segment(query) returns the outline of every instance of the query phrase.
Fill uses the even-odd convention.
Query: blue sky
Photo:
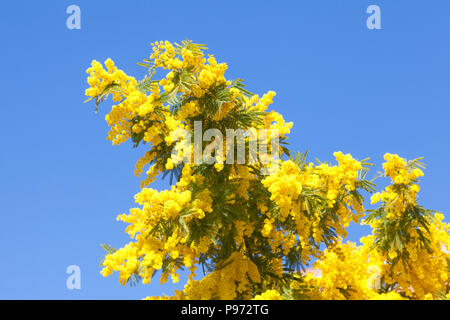
[[[139,299],[149,295],[170,294],[183,284],[160,286],[156,279],[150,286],[121,287],[117,275],[107,278],[101,277],[99,262],[104,253],[99,244],[106,243],[119,247],[129,242],[124,230],[126,225],[115,220],[116,215],[134,206],[133,195],[138,192],[139,179],[133,176],[134,164],[142,150],[133,150],[130,144],[114,148],[106,138],[107,128],[104,117],[111,105],[104,104],[96,115],[93,104],[83,104],[87,84],[85,71],[92,59],[103,61],[110,57],[130,75],[141,78],[147,71],[135,63],[149,56],[151,42],[158,40],[180,41],[187,38],[207,45],[218,60],[228,62],[227,78],[244,78],[248,90],[260,94],[272,89],[278,93],[273,107],[295,124],[290,136],[291,149],[301,151],[308,149],[312,160],[316,157],[325,161],[333,160],[332,152],[340,150],[360,159],[370,157],[378,170],[386,152],[396,153],[410,159],[423,156],[427,166],[421,186],[420,201],[423,206],[446,213],[450,211],[448,182],[450,178],[449,161],[450,41],[449,2],[444,0],[426,1],[362,1],[180,1],[47,1],[2,1],[0,5],[1,69],[0,85],[3,90],[1,108],[2,115],[0,159],[0,299]],[[67,290],[66,285],[66,267],[73,264],[81,267],[81,290]],[[366,8],[372,4],[380,5],[382,30],[368,30]],[[66,9],[71,3],[81,7],[81,30],[68,30]],[[350,239],[356,241],[368,229],[352,226]],[[159,182],[152,186],[161,190],[168,184]]]

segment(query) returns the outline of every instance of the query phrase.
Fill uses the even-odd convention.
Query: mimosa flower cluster
[[[367,159],[358,160],[342,152],[335,152],[333,162],[306,162],[306,153],[291,153],[286,146],[292,124],[271,108],[275,94],[274,90],[260,96],[246,90],[241,79],[226,78],[228,65],[205,53],[206,46],[186,41],[177,44],[162,41],[153,43],[150,56],[141,63],[149,72],[141,81],[116,68],[111,58],[103,64],[94,60],[89,70],[87,97],[96,101],[97,106],[111,95],[114,104],[105,118],[110,128],[107,138],[116,146],[127,141],[144,149],[136,164],[135,176],[146,173],[135,199],[137,206],[127,214],[120,214],[117,219],[126,223],[130,242],[117,250],[108,245],[101,272],[106,277],[118,271],[120,284],[139,282],[150,285],[155,276],[162,283],[179,281],[181,269],[189,269],[189,276],[183,290],[176,290],[172,296],[151,297],[147,299],[449,299],[449,254],[450,244],[449,227],[441,213],[425,209],[419,203],[419,180],[423,175],[423,164],[418,160],[408,161],[395,154],[386,154],[382,176],[390,179],[391,184],[378,193],[373,181],[366,178],[371,165]],[[183,161],[187,149],[190,157],[195,153],[195,139],[186,139],[200,122],[203,131],[216,128],[221,131],[241,129],[251,133],[272,130],[278,133],[281,140],[275,151],[269,136],[244,135],[246,151],[256,138],[280,157],[269,157],[258,148],[256,154],[247,153],[243,162],[224,161],[236,154],[227,152],[234,148],[223,136],[216,136],[207,142],[201,139],[199,147],[213,149],[216,156],[220,154],[220,162],[211,164],[202,158],[200,162],[190,163]],[[370,225],[372,233],[360,239],[360,244],[345,241],[350,223]],[[148,186],[158,178],[171,177],[170,189],[157,191]],[[260,173],[275,161],[279,169],[268,176]],[[372,209],[368,209],[363,194],[371,194]],[[315,273],[304,272],[311,265]]]

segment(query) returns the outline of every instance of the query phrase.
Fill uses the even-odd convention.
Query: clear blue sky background
[[[129,241],[123,230],[126,225],[115,220],[116,215],[134,206],[133,195],[138,192],[139,179],[133,176],[134,164],[142,150],[133,150],[129,144],[114,148],[106,138],[107,128],[104,117],[111,105],[103,105],[98,115],[94,114],[94,104],[83,104],[87,84],[85,71],[92,59],[102,61],[110,57],[129,74],[141,78],[147,71],[135,64],[149,55],[151,42],[158,40],[180,41],[187,38],[207,44],[218,60],[229,63],[228,78],[243,78],[251,91],[261,94],[269,90],[277,91],[274,107],[295,125],[290,137],[292,150],[309,150],[312,157],[330,161],[334,151],[341,150],[361,159],[369,156],[379,169],[384,153],[389,152],[408,158],[423,156],[428,166],[423,179],[420,200],[425,207],[449,213],[449,171],[450,32],[450,2],[445,0],[422,1],[330,1],[152,1],[0,1],[1,132],[0,163],[0,299],[139,299],[149,295],[172,294],[174,287],[180,288],[184,284],[160,286],[156,279],[150,286],[122,287],[116,275],[106,279],[101,276],[99,262],[103,255],[102,242],[120,247]],[[71,264],[80,265],[82,274],[82,290],[66,290],[66,267]],[[371,4],[380,5],[382,14],[382,30],[367,30],[366,25],[366,8]],[[82,14],[82,30],[68,30],[66,8],[72,4],[80,5]],[[352,226],[350,239],[356,241],[368,229]],[[157,183],[154,187],[163,188],[166,183]]]

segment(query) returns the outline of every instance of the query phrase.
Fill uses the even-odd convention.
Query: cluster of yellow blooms
[[[270,289],[264,292],[259,295],[254,296],[254,300],[283,300],[283,298],[281,294],[276,290]]]
[[[297,243],[296,239],[285,235],[274,227],[274,214],[278,216],[278,220],[282,223],[287,219],[294,221],[296,226],[296,233],[299,239],[299,243],[305,254],[301,257],[304,264],[309,262],[310,257],[319,257],[321,252],[311,244],[311,237],[317,244],[322,241],[324,230],[319,227],[325,223],[335,229],[338,236],[346,237],[346,228],[352,220],[357,223],[363,214],[362,205],[352,192],[356,189],[358,171],[363,169],[361,162],[354,160],[349,154],[345,155],[336,151],[335,156],[338,162],[338,166],[332,166],[326,163],[316,166],[310,162],[301,169],[297,164],[290,160],[283,162],[281,168],[276,174],[270,175],[262,180],[263,186],[267,188],[271,195],[270,199],[276,203],[279,211],[266,213],[270,219],[266,219],[262,234],[274,240],[274,246],[286,252]],[[314,193],[314,197],[324,199],[319,206],[312,206],[310,197],[305,197],[304,189],[310,193]],[[333,215],[323,213],[327,209],[332,209]]]
[[[388,219],[401,218],[407,207],[416,204],[416,196],[420,189],[418,185],[412,182],[423,175],[422,169],[416,168],[410,170],[405,160],[396,155],[386,154],[385,157],[386,162],[383,165],[386,176],[390,177],[393,184],[380,193],[375,193],[371,198],[371,203],[374,204],[382,200],[386,205]]]
[[[407,224],[407,229],[403,231],[408,237],[403,241],[394,233],[394,242],[385,248],[382,241],[377,243],[377,239],[383,239],[391,235],[385,231],[386,226],[394,231],[400,230],[411,211],[417,213],[417,191],[416,187],[417,178],[423,175],[422,171],[397,155],[386,154],[383,166],[386,176],[390,177],[393,184],[389,186],[381,193],[375,193],[372,197],[372,204],[382,200],[383,205],[378,211],[382,213],[377,219],[371,219],[369,223],[372,228],[372,234],[360,239],[362,245],[358,246],[350,242],[346,244],[339,242],[330,248],[325,250],[323,257],[314,263],[314,267],[321,272],[319,277],[307,277],[309,285],[319,291],[322,299],[431,299],[437,297],[441,293],[440,298],[450,298],[448,279],[450,275],[449,267],[450,225],[443,222],[444,217],[440,212],[424,218],[429,224],[420,224],[419,220],[413,220]],[[421,241],[421,236],[426,235],[426,247]]]
[[[331,248],[325,250],[323,258],[315,263],[314,267],[321,271],[320,277],[312,277],[308,278],[308,282],[315,288],[320,288],[322,298],[327,299],[377,299],[380,295],[373,289],[379,289],[381,276],[379,265],[381,261],[377,253],[372,251],[366,246],[357,246],[351,242],[344,244],[340,242]],[[402,299],[399,294],[396,293],[389,298],[396,299]]]
[[[126,222],[131,242],[118,250],[110,250],[103,261],[102,276],[109,276],[115,271],[120,273],[119,280],[123,285],[137,278],[148,284],[157,271],[163,284],[171,277],[174,283],[179,281],[179,270],[187,268],[191,271],[185,287],[172,296],[152,297],[147,299],[287,299],[308,297],[312,299],[428,299],[449,298],[449,225],[445,223],[443,215],[424,209],[417,204],[418,180],[423,174],[417,161],[408,162],[397,155],[385,154],[384,173],[393,183],[381,192],[372,195],[371,202],[380,206],[375,210],[365,210],[361,191],[374,192],[374,184],[365,179],[369,164],[355,159],[349,154],[333,153],[337,163],[307,163],[302,155],[291,156],[286,148],[280,148],[278,160],[258,152],[256,162],[246,158],[243,164],[224,164],[230,148],[226,141],[202,141],[202,147],[220,144],[225,152],[217,164],[184,163],[183,132],[194,132],[194,121],[201,121],[203,131],[213,128],[246,130],[251,133],[261,129],[275,130],[283,141],[293,127],[276,112],[268,109],[276,93],[271,91],[260,97],[245,90],[240,80],[226,80],[227,63],[217,63],[214,55],[204,56],[205,46],[186,41],[181,44],[160,41],[152,44],[152,53],[143,65],[149,68],[149,76],[139,81],[117,69],[109,58],[105,63],[106,70],[95,60],[87,71],[89,87],[85,94],[99,104],[111,94],[115,104],[105,118],[110,127],[108,138],[115,145],[131,139],[135,146],[143,142],[147,149],[136,164],[135,175],[147,174],[135,199],[138,207],[118,216],[118,220]],[[350,222],[357,223],[368,213],[363,223],[372,226],[372,234],[362,238],[359,246],[352,242],[343,243]],[[160,173],[171,174],[177,181],[167,190],[158,191],[148,187]],[[267,175],[259,174],[270,161],[279,163],[279,170]],[[198,265],[212,271],[199,280],[195,279]],[[152,80],[157,71],[162,69],[167,73],[161,80]],[[317,273],[303,273],[303,268],[312,264]],[[256,136],[248,133],[244,138],[247,146]],[[263,139],[271,152],[270,134]],[[192,143],[187,146],[190,157],[195,151]]]
[[[450,235],[449,236],[450,226],[443,221],[444,217],[441,213],[431,213],[421,216],[422,209],[417,203],[417,194],[420,190],[416,180],[423,175],[423,171],[417,167],[421,164],[414,161],[408,162],[397,155],[386,154],[383,166],[386,176],[390,177],[392,184],[380,193],[375,193],[371,198],[372,203],[382,202],[379,212],[378,219],[371,219],[367,222],[372,228],[372,234],[366,241],[374,243],[375,239],[379,239],[380,252],[382,261],[387,263],[381,265],[386,284],[396,284],[405,296],[422,299],[437,292],[446,293],[448,289],[448,279],[450,275],[448,263],[449,259]],[[392,229],[396,231],[390,244],[386,247],[382,240],[391,237]]]
[[[253,284],[258,284],[261,280],[260,275],[255,264],[250,261],[246,256],[238,252],[234,252],[226,261],[227,265],[220,269],[212,272],[199,281],[190,278],[184,289],[175,291],[175,296],[171,297],[147,297],[148,300],[168,300],[172,299],[187,300],[208,300],[213,299],[230,300],[238,298],[241,299],[252,299],[252,288]]]
[[[418,248],[417,244],[408,247],[408,251],[413,255],[418,255],[411,258],[410,265],[406,267],[400,263],[393,265],[387,256],[377,250],[373,250],[375,237],[371,235],[364,237],[360,240],[363,245],[357,246],[351,242],[344,244],[340,242],[331,248],[325,250],[323,257],[315,262],[314,267],[322,273],[317,277],[311,275],[304,280],[315,289],[315,296],[325,299],[389,300],[410,299],[426,299],[436,297],[440,291],[445,298],[450,298],[448,291],[448,278],[450,274],[447,263],[449,238],[449,225],[442,222],[441,214],[430,227],[432,231],[433,251],[427,252]],[[392,250],[389,254],[396,253]]]
[[[211,199],[207,190],[203,190],[193,202],[191,191],[182,191],[174,185],[171,190],[166,190],[159,192],[153,189],[145,188],[135,196],[136,202],[143,207],[131,209],[129,215],[121,214],[117,219],[130,224],[125,230],[135,241],[109,255],[104,259],[102,274],[107,277],[114,271],[120,271],[121,283],[126,284],[131,275],[135,273],[142,277],[144,283],[149,283],[154,272],[163,268],[163,259],[168,256],[175,260],[180,259],[185,266],[191,269],[193,277],[196,269],[194,265],[200,254],[207,252],[212,241],[206,237],[202,238],[198,245],[187,245],[187,237],[180,229],[174,228],[170,234],[158,234],[158,238],[152,234],[160,228],[161,223],[178,219],[183,210],[189,207],[193,214],[185,218],[187,222],[193,218],[201,219],[205,216],[205,212],[211,212]],[[179,277],[176,273],[180,265],[171,265],[162,275],[161,282],[165,283],[169,274],[176,283]]]

